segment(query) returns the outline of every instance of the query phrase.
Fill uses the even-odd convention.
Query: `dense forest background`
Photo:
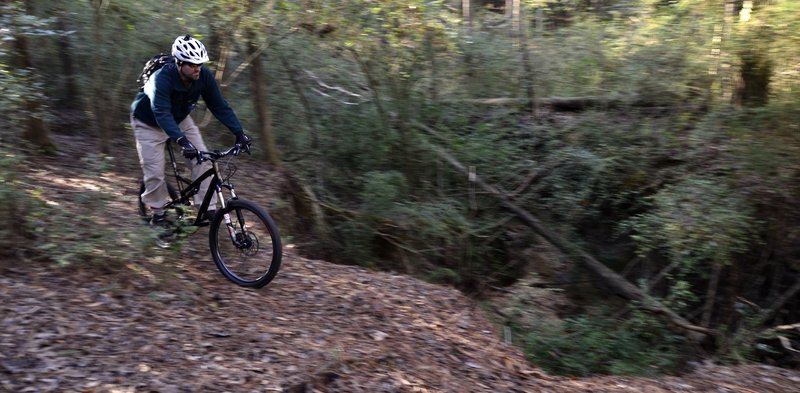
[[[505,323],[537,363],[565,373],[674,371],[697,353],[728,361],[766,360],[789,366],[799,365],[800,279],[800,2],[792,0],[448,0],[146,1],[4,1],[0,15],[0,119],[2,147],[0,221],[17,222],[26,202],[14,187],[14,166],[24,164],[23,155],[51,154],[59,148],[53,135],[81,135],[98,140],[93,160],[103,161],[111,146],[128,143],[135,158],[128,116],[142,66],[150,56],[167,51],[176,36],[189,33],[205,43],[224,93],[258,143],[255,155],[286,178],[285,198],[270,207],[286,236],[312,257],[402,272],[457,287],[481,299],[534,274],[541,286],[569,292],[597,290],[555,324],[528,324],[510,317]],[[92,253],[91,237],[64,254],[62,246],[30,247],[25,255],[52,255],[49,259],[66,265]],[[59,236],[34,231],[31,227],[1,227],[3,249],[18,249],[20,237],[39,237],[38,245],[58,243]],[[201,107],[195,115],[211,145],[230,142],[226,131]],[[534,255],[546,245],[567,263],[555,270]],[[31,213],[28,224],[49,216]]]

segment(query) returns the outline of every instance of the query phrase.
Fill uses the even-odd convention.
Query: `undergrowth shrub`
[[[524,350],[531,361],[549,372],[561,375],[588,376],[596,374],[651,376],[678,371],[684,362],[680,350],[683,338],[668,331],[663,323],[646,313],[635,311],[622,321],[600,315],[596,316],[584,315],[568,318],[561,322],[538,327],[523,333]]]
[[[51,263],[61,267],[90,264],[96,266],[106,266],[117,267],[129,262],[141,260],[153,254],[154,243],[152,231],[142,225],[135,225],[119,231],[119,218],[129,216],[129,212],[114,213],[113,196],[103,191],[82,190],[67,194],[67,198],[55,200],[52,190],[28,180],[21,180],[18,175],[20,170],[24,157],[0,150],[0,255],[7,257],[14,256],[13,263],[18,263],[22,259]],[[95,171],[104,167],[91,159],[85,161],[89,171]]]
[[[745,200],[723,182],[713,178],[703,177],[692,177],[667,187],[648,199],[651,205],[650,211],[635,216],[621,225],[629,231],[638,248],[637,252],[644,257],[653,252],[661,254],[670,262],[678,266],[670,290],[666,295],[668,302],[678,309],[683,309],[690,305],[673,298],[687,299],[677,293],[691,291],[687,279],[697,275],[706,274],[714,264],[725,265],[732,263],[736,254],[744,252],[757,238],[757,223],[752,209]]]
[[[33,191],[35,201],[28,212],[28,218],[35,241],[31,243],[31,258],[54,263],[61,267],[77,265],[90,265],[116,268],[130,261],[141,260],[151,254],[154,246],[152,231],[143,226],[137,226],[120,232],[110,218],[91,218],[87,215],[79,215],[84,210],[78,207],[66,209],[57,205],[45,203],[43,194]],[[93,212],[105,212],[111,209],[108,205],[110,196],[101,192],[85,191],[74,195],[74,201],[81,206],[92,206]],[[125,216],[124,213],[113,217]]]
[[[374,255],[374,240],[375,232],[373,227],[365,223],[354,220],[344,220],[333,225],[333,232],[336,236],[336,244],[330,246],[336,246],[337,255],[334,259],[341,262],[352,263],[367,267],[374,267],[375,258]]]
[[[388,212],[394,209],[396,202],[404,199],[407,193],[408,187],[405,177],[398,171],[372,171],[366,173],[362,178],[364,186],[360,195],[362,202],[363,208],[366,212],[375,213]]]

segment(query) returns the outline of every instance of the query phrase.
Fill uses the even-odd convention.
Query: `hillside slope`
[[[568,392],[800,392],[800,373],[763,366],[723,367],[701,364],[691,375],[653,379],[612,377],[572,378],[550,376],[526,361],[520,350],[504,342],[477,304],[454,289],[421,282],[409,277],[302,258],[290,244],[286,247],[283,268],[275,280],[261,291],[239,288],[221,278],[208,254],[204,228],[187,239],[178,252],[153,248],[147,259],[61,268],[38,262],[21,263],[16,259],[0,260],[0,391],[89,392]],[[67,157],[94,150],[79,138],[60,137],[64,150],[57,157],[30,159],[19,184],[28,191],[39,190],[48,201],[89,225],[105,225],[117,233],[140,229],[133,203],[138,169],[130,163],[134,148],[117,153],[127,158],[100,173],[86,169],[87,161],[73,161]],[[276,195],[262,184],[249,184],[247,173],[268,176],[252,159],[242,158],[237,184],[241,196],[265,204]],[[93,211],[75,197],[83,190],[100,191],[110,195],[103,211]],[[129,244],[108,244],[108,250]]]

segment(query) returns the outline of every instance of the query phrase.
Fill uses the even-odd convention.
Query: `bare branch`
[[[305,70],[306,74],[317,83],[317,84],[326,89],[339,91],[347,95],[354,97],[362,97],[360,94],[354,93],[347,90],[339,86],[331,86],[325,83],[311,71]]]
[[[370,100],[360,94],[352,92],[340,86],[333,86],[326,83],[319,77],[312,72],[307,70],[305,70],[306,75],[315,83],[320,87],[320,89],[313,87],[310,88],[318,94],[324,97],[329,98],[346,105],[359,105]],[[356,102],[350,101],[334,97],[334,95],[326,92],[333,92],[335,95],[339,93],[350,97],[354,97],[360,99]]]
[[[781,325],[774,328],[774,329],[779,331],[792,330],[798,330],[798,333],[800,333],[800,323],[795,323],[797,324],[787,325]]]
[[[347,105],[358,105],[362,102],[350,102],[338,99],[317,89],[312,87],[311,90],[324,97],[333,99],[334,100],[340,103]]]
[[[276,37],[271,40],[267,40],[259,46],[259,48],[246,58],[221,85],[223,87],[227,87],[237,78],[239,74],[243,72],[246,68],[250,66],[252,62],[256,57],[261,55],[264,51],[272,45],[276,43],[294,32],[296,30],[292,30],[278,37]]]
[[[767,321],[775,314],[794,296],[798,293],[800,293],[800,274],[794,284],[794,285],[778,297],[778,298],[770,307],[770,308],[762,312],[758,319],[759,324],[763,323]]]
[[[778,336],[779,341],[780,341],[782,346],[789,351],[800,355],[800,350],[798,350],[792,347],[791,342],[789,339],[783,336]]]

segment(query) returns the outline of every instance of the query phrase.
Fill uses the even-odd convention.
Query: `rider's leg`
[[[184,134],[191,143],[199,150],[204,151],[208,151],[198,128],[190,116],[187,116],[179,125]],[[208,161],[197,166],[196,160],[187,160],[189,166],[192,172],[192,178],[195,179],[212,167]],[[211,178],[208,178],[201,183],[200,192],[194,196],[194,203],[197,208],[201,205],[206,192],[210,185]],[[213,195],[208,208],[212,210],[216,208],[216,195]]]
[[[136,141],[136,146],[139,157],[140,164],[143,171],[145,190],[141,196],[143,203],[150,207],[156,211],[161,210],[165,204],[169,201],[169,194],[165,179],[165,158],[164,149],[165,145],[168,140],[168,136],[159,128],[152,127],[131,116],[131,123]]]

